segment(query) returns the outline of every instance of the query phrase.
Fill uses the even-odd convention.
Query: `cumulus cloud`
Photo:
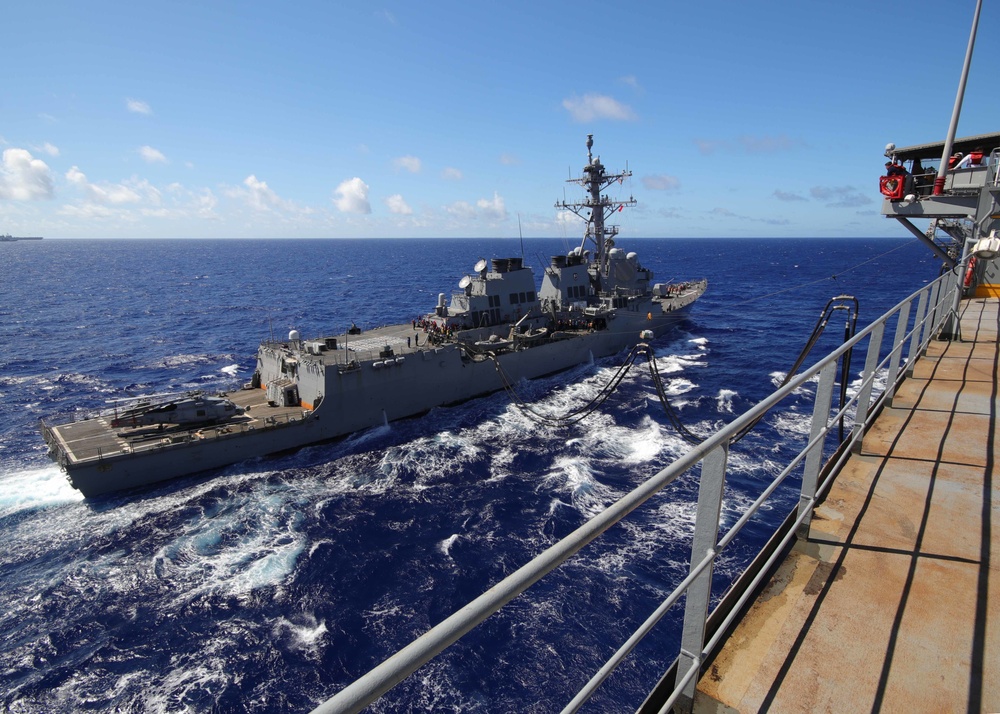
[[[85,174],[79,170],[77,166],[73,166],[65,175],[67,180],[82,190],[90,201],[100,204],[109,205],[136,204],[142,200],[139,191],[132,187],[122,184],[112,184],[108,183],[96,184],[89,182]],[[144,181],[137,187],[147,192],[151,189],[158,194],[147,182]]]
[[[460,219],[473,220],[482,219],[498,221],[506,220],[507,216],[504,199],[495,192],[492,199],[479,199],[474,206],[466,201],[457,201],[445,207],[446,212]]]
[[[680,188],[680,181],[676,177],[663,174],[659,175],[651,175],[642,177],[641,180],[645,188],[652,190],[661,190],[666,191],[675,190]]]
[[[217,205],[218,200],[211,190],[206,188],[200,191],[196,196],[194,200],[194,208],[198,216],[205,218],[217,218],[214,210]]]
[[[581,218],[570,211],[562,210],[557,212],[556,217],[556,221],[557,225],[566,227],[567,226],[577,227]]]
[[[505,206],[504,199],[495,192],[492,199],[479,199],[477,202],[477,208],[484,216],[500,220],[506,219],[507,213]]]
[[[574,97],[563,100],[562,105],[570,114],[576,122],[588,122],[598,119],[631,120],[637,118],[631,108],[606,95],[594,94],[587,94],[582,97]]]
[[[129,112],[146,115],[150,115],[153,113],[149,104],[144,101],[128,98],[130,99],[126,99],[126,107]]]
[[[342,213],[371,214],[371,206],[368,198],[369,187],[362,179],[355,177],[344,181],[335,189],[333,203]]]
[[[394,159],[393,163],[396,168],[414,173],[420,173],[422,166],[421,160],[417,157],[408,155]]]
[[[46,141],[41,147],[37,147],[37,150],[47,154],[53,157],[58,157],[60,154],[59,148],[50,143]]]
[[[0,199],[24,201],[53,198],[53,181],[50,169],[42,160],[34,158],[26,149],[12,148],[4,150],[0,167]]]
[[[409,215],[413,213],[413,211],[400,194],[395,194],[385,199],[385,203],[389,209],[391,213],[405,215]]]
[[[246,188],[246,192],[242,194],[246,199],[249,205],[256,210],[263,211],[268,211],[284,207],[284,201],[268,186],[266,182],[258,179],[255,175],[252,174],[243,181]]]
[[[144,145],[137,150],[142,158],[149,163],[157,163],[155,162],[168,163],[167,159],[163,153],[156,149],[147,145]]]
[[[464,177],[462,171],[456,168],[452,167],[446,167],[442,172],[442,178],[449,180],[460,180]]]
[[[465,201],[457,201],[444,208],[450,214],[457,217],[465,219],[475,219],[475,210],[472,205]]]

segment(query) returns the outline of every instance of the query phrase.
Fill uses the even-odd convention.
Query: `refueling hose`
[[[593,398],[581,407],[571,410],[560,416],[553,416],[539,412],[521,398],[501,364],[497,353],[489,351],[484,356],[492,361],[511,400],[524,414],[538,422],[554,426],[567,426],[580,421],[601,407],[620,384],[640,356],[646,357],[651,378],[660,402],[670,423],[682,438],[692,444],[699,444],[703,439],[684,425],[675,409],[670,405],[653,351],[647,343],[641,342],[634,346],[612,376]],[[794,377],[825,330],[834,313],[840,311],[847,311],[844,329],[844,342],[849,341],[855,335],[859,308],[858,300],[855,296],[839,295],[830,299],[824,308],[802,350],[780,384],[779,388],[789,383]],[[842,358],[840,384],[840,408],[846,405],[852,350],[847,350]],[[748,435],[765,415],[761,414],[733,437],[731,443],[735,443]],[[844,416],[840,417],[839,428],[841,442],[844,437]],[[482,358],[482,352],[477,357]]]

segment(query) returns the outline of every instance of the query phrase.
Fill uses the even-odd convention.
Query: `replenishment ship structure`
[[[592,152],[593,136],[587,139],[588,161],[580,178],[570,180],[587,190],[582,202],[557,202],[556,208],[573,212],[586,222],[582,242],[565,255],[553,256],[537,289],[533,272],[517,257],[480,260],[460,282],[449,302],[442,292],[434,309],[412,322],[366,330],[353,327],[345,333],[305,340],[293,329],[286,340],[267,340],[260,345],[253,380],[242,389],[212,397],[186,395],[130,407],[134,419],[116,412],[79,420],[69,418],[42,420],[41,429],[51,457],[61,465],[73,486],[88,496],[142,486],[320,442],[504,389],[522,380],[551,374],[609,355],[664,334],[707,289],[705,279],[663,284],[653,284],[653,273],[641,265],[636,254],[617,247],[618,227],[607,222],[614,213],[636,204],[635,198],[615,199],[601,192],[631,175],[629,171],[611,174]],[[184,419],[166,418],[181,411]]]
[[[896,220],[931,249],[949,268],[964,265],[964,289],[967,296],[1000,298],[1000,239],[997,234],[1000,229],[1000,131],[898,148],[892,142],[886,146],[886,175],[880,178],[879,185],[883,196],[882,215]],[[923,230],[912,221],[922,219],[929,221]]]

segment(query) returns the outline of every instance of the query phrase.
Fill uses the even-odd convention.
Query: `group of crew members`
[[[956,151],[948,160],[948,170],[976,167],[983,165],[984,153],[983,148],[976,148],[967,155]],[[885,163],[886,176],[905,176],[909,175],[918,176],[937,172],[931,168],[925,169],[921,164],[920,159],[914,159],[912,170],[908,171],[897,158]]]

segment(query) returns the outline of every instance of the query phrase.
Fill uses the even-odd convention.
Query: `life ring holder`
[[[880,191],[884,196],[890,200],[899,200],[903,198],[905,189],[905,176],[893,175],[895,176],[884,176],[880,177]]]

